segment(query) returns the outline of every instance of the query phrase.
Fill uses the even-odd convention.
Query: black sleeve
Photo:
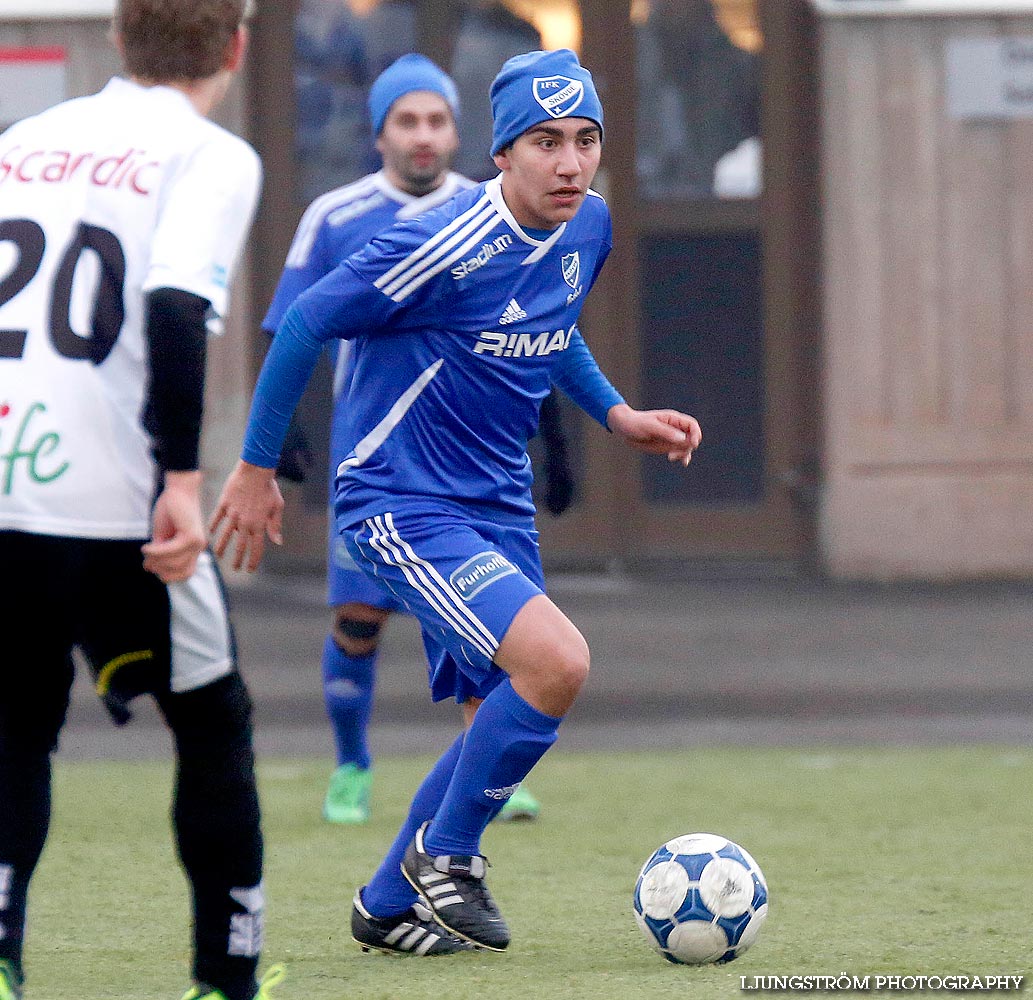
[[[207,338],[206,318],[211,303],[201,297],[175,288],[160,288],[149,293],[146,299],[146,321],[145,336],[148,348],[149,379],[144,412],[144,425],[152,437],[155,457],[162,471],[189,471],[198,469],[204,391]]]
[[[547,396],[541,402],[538,433],[546,447],[560,454],[561,460],[566,461],[566,443],[559,400],[554,387]]]
[[[569,463],[560,405],[555,388],[542,401],[540,413],[539,432],[543,444],[545,472],[545,507],[554,516],[560,516],[572,505],[575,493],[575,484]]]

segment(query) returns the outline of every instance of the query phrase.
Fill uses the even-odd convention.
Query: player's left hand
[[[152,519],[152,539],[142,546],[145,569],[155,574],[166,584],[184,581],[194,574],[198,557],[205,547],[207,541],[200,504],[201,473],[197,471],[166,472],[164,487],[155,504]]]
[[[236,535],[232,565],[235,570],[246,568],[248,572],[254,572],[260,563],[264,552],[266,536],[276,545],[282,545],[282,516],[284,501],[275,479],[275,469],[252,465],[240,459],[226,482],[209,526],[211,532],[216,535],[214,550],[217,556],[222,557]]]
[[[625,438],[633,447],[650,454],[666,454],[669,461],[688,465],[694,452],[701,444],[702,432],[695,418],[675,410],[636,410],[624,403],[611,408],[607,417],[607,424],[611,430]]]

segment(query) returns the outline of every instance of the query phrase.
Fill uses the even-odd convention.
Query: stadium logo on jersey
[[[499,320],[500,325],[507,325],[527,318],[527,313],[519,305],[515,299],[511,299],[505,310]]]
[[[559,350],[564,350],[569,346],[570,338],[574,328],[567,331],[558,330],[553,333],[547,332],[536,334],[525,333],[521,334],[486,331],[482,332],[474,348],[474,353],[491,355],[495,357],[522,357],[545,356]]]
[[[489,263],[496,256],[504,252],[514,242],[513,237],[507,234],[502,234],[491,243],[484,243],[479,252],[474,256],[463,261],[450,269],[454,280],[459,280]]]
[[[583,101],[585,94],[584,83],[559,75],[545,78],[533,78],[533,95],[538,104],[555,120],[569,116]]]
[[[577,289],[580,276],[580,263],[579,252],[575,251],[574,253],[562,256],[561,265],[563,277],[566,283],[572,288]]]
[[[517,569],[502,555],[493,551],[485,551],[469,559],[450,575],[450,584],[464,601],[468,601],[486,587],[503,577],[516,573]]]

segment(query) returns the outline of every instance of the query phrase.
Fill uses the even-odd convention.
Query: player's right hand
[[[240,460],[227,480],[208,528],[215,538],[213,549],[218,557],[223,556],[236,536],[232,560],[233,569],[254,572],[260,564],[264,551],[266,536],[276,545],[282,545],[282,516],[284,501],[275,479],[275,469],[256,466]]]
[[[199,555],[204,549],[207,541],[200,501],[201,473],[197,471],[170,471],[165,474],[165,484],[156,501],[152,515],[152,537],[142,548],[144,568],[167,584],[185,581],[194,573]]]

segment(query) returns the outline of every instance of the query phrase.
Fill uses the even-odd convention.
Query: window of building
[[[637,167],[641,194],[649,200],[757,197],[761,190],[760,93],[759,53],[762,41],[757,23],[756,0],[632,0],[632,19],[636,36],[638,102]]]

